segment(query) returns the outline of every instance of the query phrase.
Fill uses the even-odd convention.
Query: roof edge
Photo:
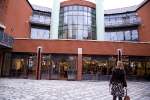
[[[109,15],[120,14],[125,13],[136,12],[146,4],[150,1],[150,0],[144,0],[143,2],[137,5],[133,5],[138,7],[136,8],[135,9],[135,10],[124,12],[116,13],[118,12],[110,14],[105,13],[105,15]],[[32,5],[29,1],[30,0],[26,0],[29,5],[31,8],[31,9],[35,11],[39,11],[39,10],[34,9]],[[122,9],[127,7],[122,7],[124,8],[115,8],[118,9]],[[67,2],[69,1],[60,2],[62,3],[62,4],[66,2]],[[107,11],[112,10],[114,9],[110,9],[108,10],[104,10]],[[87,2],[91,3],[93,2],[86,1]],[[46,11],[40,11],[42,12],[48,12]],[[93,3],[93,4],[94,4],[95,3]],[[38,6],[38,5],[37,4],[37,6]],[[42,7],[42,6],[41,5],[41,7]],[[131,7],[132,7],[132,6],[131,5]]]
[[[145,0],[140,4],[139,4],[136,10],[137,11],[149,2],[150,0]]]
[[[46,13],[51,13],[52,8],[51,10],[51,8],[38,5],[34,4],[31,4],[31,5],[33,9],[33,11],[43,12]],[[38,8],[42,8],[46,9],[45,8],[50,10],[42,10]]]
[[[30,0],[26,0],[29,5],[33,11],[33,8],[30,2],[28,1]]]

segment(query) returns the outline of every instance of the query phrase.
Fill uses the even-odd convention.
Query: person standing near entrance
[[[122,99],[125,93],[123,92],[125,92],[124,89],[125,88],[127,87],[126,77],[123,63],[121,62],[123,61],[117,61],[117,65],[116,66],[113,70],[112,72],[112,76],[110,80],[110,84],[109,84],[111,87],[111,95],[113,95],[113,100],[116,100],[118,96],[119,100],[123,100]]]

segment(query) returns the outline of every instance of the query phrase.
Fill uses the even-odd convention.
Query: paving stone
[[[109,82],[107,81],[97,81],[93,82],[89,81],[72,81],[52,80],[38,80],[18,79],[0,79],[0,100],[112,100],[112,96],[110,94],[108,84],[109,86]],[[128,93],[131,98],[131,100],[150,100],[150,82],[136,82],[128,81]]]

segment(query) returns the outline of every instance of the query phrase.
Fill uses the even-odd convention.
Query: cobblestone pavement
[[[48,80],[38,80],[40,81],[35,80],[17,79],[0,79],[0,100],[112,100],[112,97],[109,92],[109,88],[108,86],[109,82],[107,81],[99,81],[95,82],[87,81],[74,81]],[[131,100],[150,100],[150,82],[128,82],[128,91],[131,98]]]

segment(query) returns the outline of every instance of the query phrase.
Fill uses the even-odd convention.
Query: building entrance
[[[67,73],[69,66],[69,62],[61,61],[59,67],[60,71],[59,75],[60,73],[60,79],[65,79],[66,81],[67,77]]]
[[[54,79],[59,80],[57,79],[62,80],[66,80],[68,79],[68,75],[70,75],[70,74],[74,75],[75,77],[76,75],[77,74],[71,74],[74,73],[76,72],[76,58],[75,56],[59,55],[43,55],[42,59],[41,74],[41,79],[52,79],[56,80]],[[73,72],[71,73],[69,72]]]

